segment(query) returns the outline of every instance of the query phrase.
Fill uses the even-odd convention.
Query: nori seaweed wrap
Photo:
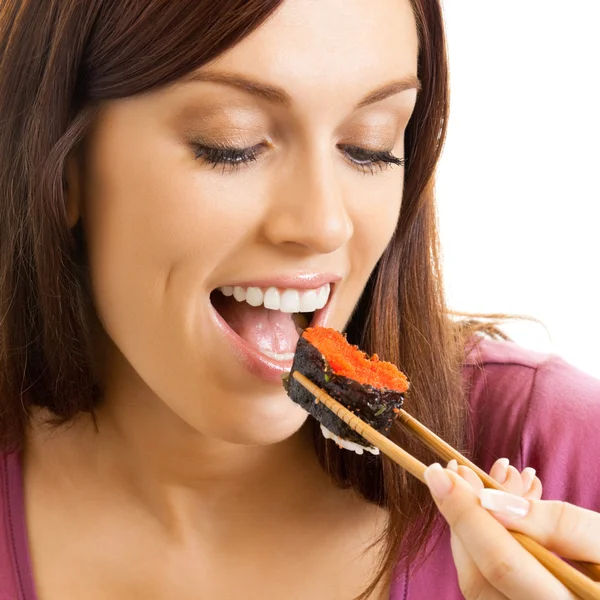
[[[406,378],[392,363],[380,361],[376,354],[370,358],[356,347],[348,343],[344,335],[333,329],[317,327],[305,329],[298,342],[291,373],[300,372],[367,423],[383,434],[388,433],[398,410],[402,407],[404,396],[409,386]],[[355,432],[325,406],[316,402],[314,396],[291,376],[284,381],[288,395],[322,424],[326,437],[329,432],[338,437],[367,449],[372,449],[371,444]],[[352,445],[339,444],[350,449]]]

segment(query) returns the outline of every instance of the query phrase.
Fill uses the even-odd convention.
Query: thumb
[[[600,514],[565,502],[555,501],[527,500],[497,490],[485,489],[480,492],[481,505],[487,509],[510,530],[523,533],[534,539],[549,550],[569,559],[598,563],[600,559]]]

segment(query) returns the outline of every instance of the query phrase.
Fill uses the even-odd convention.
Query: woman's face
[[[280,375],[289,369],[304,312],[315,323],[341,329],[345,326],[373,269],[392,236],[400,210],[403,181],[403,135],[415,103],[418,44],[416,28],[409,0],[287,0],[269,21],[229,51],[185,80],[148,94],[106,103],[86,146],[79,206],[87,235],[92,286],[100,321],[113,345],[113,364],[122,364],[107,374],[106,389],[124,384],[115,379],[126,377],[138,398],[167,407],[193,429],[209,437],[245,444],[272,443],[286,438],[299,429],[307,414],[285,396]]]

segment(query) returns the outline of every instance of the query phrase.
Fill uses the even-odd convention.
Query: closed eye
[[[222,166],[224,172],[228,170],[235,170],[241,166],[256,161],[261,153],[267,147],[264,142],[248,148],[244,148],[209,146],[195,142],[194,147],[196,160],[201,160],[214,168]],[[390,151],[372,150],[348,144],[338,144],[338,148],[355,168],[364,173],[374,174],[377,170],[381,171],[392,166],[405,166],[405,159],[397,157]]]
[[[198,144],[194,144],[195,152],[195,158],[199,159],[215,168],[221,164],[224,172],[229,167],[236,169],[242,165],[256,161],[264,144],[261,143],[249,148],[219,147],[214,147]]]
[[[374,174],[376,168],[383,170],[392,166],[405,166],[405,159],[397,157],[390,151],[371,150],[356,146],[341,144],[337,146],[355,166],[364,172]]]

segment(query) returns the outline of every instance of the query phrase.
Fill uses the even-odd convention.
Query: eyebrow
[[[289,107],[292,103],[292,98],[285,90],[276,86],[244,77],[240,75],[221,72],[212,72],[203,71],[194,73],[185,79],[185,81],[210,82],[226,85],[240,89],[250,94],[265,99],[271,103]],[[401,79],[390,82],[366,95],[355,107],[356,110],[381,101],[387,98],[405,91],[413,89],[420,90],[422,85],[416,75],[410,75]]]

